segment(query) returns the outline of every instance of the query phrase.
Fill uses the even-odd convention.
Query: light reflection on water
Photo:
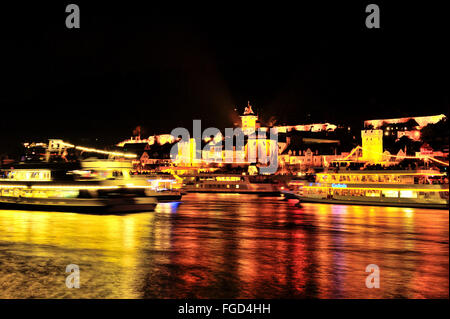
[[[449,216],[447,211],[439,210],[312,204],[303,204],[302,208],[295,207],[292,202],[281,201],[275,198],[230,194],[190,194],[180,203],[159,204],[155,212],[117,216],[105,216],[65,213],[10,211],[0,211],[0,298],[260,298],[448,298]],[[81,289],[68,289],[65,285],[65,267],[69,264],[78,264],[81,271]],[[368,289],[365,285],[367,264],[377,264],[381,270],[380,289]]]

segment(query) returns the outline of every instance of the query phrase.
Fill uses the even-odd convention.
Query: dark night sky
[[[5,151],[22,141],[58,137],[71,141],[97,137],[105,143],[113,143],[129,136],[136,125],[141,125],[147,134],[168,133],[177,126],[192,127],[192,119],[202,119],[203,124],[223,128],[232,125],[235,106],[244,107],[249,99],[264,119],[275,115],[280,122],[299,123],[307,121],[358,122],[372,118],[448,113],[450,103],[446,43],[450,37],[445,31],[445,10],[437,6],[379,3],[381,10],[381,30],[365,29],[365,6],[369,3],[304,5],[294,7],[256,4],[244,6],[238,3],[222,2],[184,6],[173,3],[166,7],[143,7],[139,4],[106,2],[97,6],[74,1],[81,8],[81,29],[65,29],[65,3],[41,5],[21,3],[12,7],[3,6],[0,25],[2,56],[0,102],[2,109],[0,117],[1,132],[0,151]]]

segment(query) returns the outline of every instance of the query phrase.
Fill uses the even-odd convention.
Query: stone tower
[[[241,126],[244,133],[245,134],[249,134],[255,131],[257,127],[257,124],[258,116],[253,113],[252,107],[248,101],[248,106],[246,107],[244,112],[242,116],[241,117],[242,124]]]
[[[381,162],[383,158],[383,130],[361,130],[362,144],[362,160],[376,163],[377,162]]]

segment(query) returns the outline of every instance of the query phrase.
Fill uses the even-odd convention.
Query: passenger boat
[[[303,202],[338,204],[369,205],[411,207],[449,209],[449,187],[447,175],[434,170],[345,170],[336,172],[330,171],[316,174],[315,182],[295,180],[288,184],[289,190],[283,191],[283,195],[287,197],[294,197]]]
[[[132,169],[132,163],[127,161],[101,160],[94,159],[92,160],[86,160],[82,161],[82,165],[87,172],[86,178],[93,179],[111,179],[122,180],[127,186],[131,186],[142,189],[143,191],[141,195],[148,197],[154,197],[159,202],[164,202],[180,200],[182,196],[180,191],[175,187],[177,183],[175,178],[168,174],[134,175]]]
[[[239,193],[254,194],[270,196],[279,196],[280,192],[277,184],[268,179],[267,177],[258,175],[219,174],[199,174],[191,176],[184,176],[184,190],[187,192],[214,193]]]
[[[155,174],[156,175],[144,176],[132,176],[133,183],[140,185],[149,185],[150,187],[145,188],[145,195],[149,197],[153,197],[157,198],[158,202],[163,202],[180,201],[182,197],[182,193],[177,187],[177,180],[170,176],[159,175]]]
[[[136,183],[128,176],[129,162],[88,160],[80,162],[68,163],[22,163],[9,168],[0,170],[0,208],[5,209],[34,210],[67,211],[81,212],[97,214],[108,213],[126,213],[144,211],[153,211],[157,204],[157,198],[153,196],[147,196],[145,191],[152,188],[150,184]]]

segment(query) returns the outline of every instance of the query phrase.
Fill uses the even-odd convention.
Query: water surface
[[[106,216],[52,212],[0,211],[0,298],[449,298],[449,213],[443,210],[315,204],[303,204],[302,208],[276,198],[233,194],[189,194],[179,203],[159,204],[155,212],[118,216],[114,215]],[[65,284],[67,264],[78,264],[81,272],[81,288],[69,290]],[[369,263],[378,265],[381,271],[380,289],[366,289],[366,267]]]

